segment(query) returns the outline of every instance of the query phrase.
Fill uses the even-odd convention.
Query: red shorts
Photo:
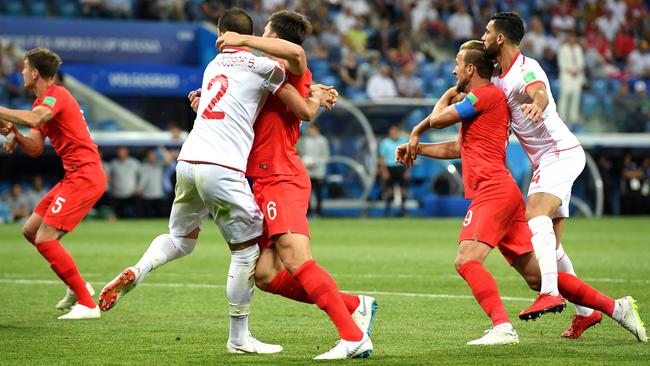
[[[43,217],[43,223],[52,227],[69,232],[75,228],[104,193],[106,185],[106,177],[101,165],[95,164],[90,164],[80,167],[77,171],[66,172],[62,181],[55,185],[39,203],[34,210],[35,213]]]
[[[265,218],[264,223],[264,233],[260,243],[260,248],[268,248],[272,246],[274,236],[290,232],[310,236],[307,213],[311,192],[311,183],[309,177],[306,173],[291,176],[285,175],[277,175],[255,179],[253,185],[255,199]]]
[[[459,235],[459,242],[466,240],[475,240],[487,244],[493,248],[497,247],[510,265],[521,255],[533,252],[531,240],[532,235],[525,217],[525,206],[522,194],[514,182],[510,184],[498,184],[476,192],[473,202],[469,207]]]

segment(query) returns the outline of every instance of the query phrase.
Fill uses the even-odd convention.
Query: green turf
[[[215,228],[207,221],[199,245],[191,256],[169,264],[149,275],[144,283],[99,320],[63,322],[56,319],[59,314],[54,308],[65,289],[33,247],[22,239],[19,225],[0,225],[0,364],[86,365],[91,364],[199,364],[222,365],[255,364],[278,365],[310,363],[312,357],[327,350],[337,338],[334,328],[315,306],[296,303],[256,290],[250,325],[252,331],[261,340],[280,343],[286,348],[281,354],[266,356],[225,354],[228,321],[224,287],[229,254]],[[322,266],[331,272],[342,289],[357,292],[385,292],[376,296],[380,305],[373,331],[375,351],[369,359],[349,362],[383,365],[434,364],[560,364],[564,365],[643,364],[650,362],[650,345],[637,342],[633,336],[608,318],[577,341],[561,339],[559,335],[569,324],[573,308],[560,315],[547,315],[535,322],[523,323],[515,315],[530,303],[525,301],[504,301],[520,337],[521,345],[492,348],[468,348],[464,343],[479,336],[491,325],[475,300],[466,298],[412,297],[399,293],[470,295],[469,289],[453,268],[459,220],[410,219],[398,220],[329,219],[312,221],[313,251]],[[579,274],[601,290],[615,297],[631,294],[639,301],[641,315],[650,320],[650,221],[647,217],[594,220],[571,220],[567,226],[564,242]],[[82,273],[98,290],[126,266],[135,263],[156,234],[166,231],[166,221],[137,221],[112,223],[94,221],[81,224],[75,232],[64,238],[63,243],[74,256]],[[534,295],[496,251],[487,260],[487,267],[495,276],[503,296],[532,299]],[[182,284],[202,284],[211,286],[193,287]],[[176,288],[165,284],[181,284]]]

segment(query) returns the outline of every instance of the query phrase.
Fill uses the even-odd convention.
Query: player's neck
[[[511,66],[515,61],[520,51],[517,46],[511,46],[505,45],[501,50],[499,54],[499,63],[501,70],[502,74],[505,70],[509,70]]]
[[[476,88],[488,85],[490,84],[490,80],[488,79],[484,79],[479,77],[475,77],[473,78],[472,78],[468,85],[466,90],[470,91],[475,89]]]
[[[53,79],[47,80],[41,79],[36,82],[34,89],[34,93],[37,99],[42,97],[50,86],[54,84],[54,80]]]

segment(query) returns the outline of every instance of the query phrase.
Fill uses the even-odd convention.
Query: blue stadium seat
[[[608,90],[608,86],[606,81],[602,79],[595,79],[591,80],[591,89],[597,96],[601,98],[607,97],[611,96]]]
[[[315,58],[311,58],[309,61],[308,65],[313,74],[321,74],[330,73],[331,71],[329,62],[325,59]]]
[[[581,113],[583,117],[588,120],[591,120],[595,118],[599,115],[600,105],[600,101],[601,97],[594,94],[590,92],[583,92],[581,99]]]
[[[446,62],[442,62],[440,65],[440,74],[439,72],[440,77],[449,78],[450,76],[453,77],[453,70],[455,67],[455,62],[453,61],[448,61]]]
[[[551,78],[549,81],[551,89],[551,92],[554,97],[556,101],[559,100],[560,94],[559,80],[556,78]]]
[[[19,0],[4,0],[2,3],[2,10],[5,16],[6,15],[24,15],[25,13],[24,14],[23,2]]]
[[[439,97],[448,89],[447,85],[447,81],[446,78],[438,78],[433,81],[430,92],[433,93],[434,96]]]
[[[334,86],[332,87],[337,88],[339,84],[339,79],[335,75],[329,74],[325,74],[327,75],[322,75],[318,77],[314,77],[314,80],[325,85]]]
[[[618,93],[618,92],[621,82],[620,80],[613,79],[609,79],[608,82],[611,95],[612,96]]]
[[[56,12],[60,17],[69,18],[73,18],[78,16],[79,10],[76,1],[72,0],[56,0],[55,5]]]
[[[47,1],[43,0],[31,0],[27,3],[29,4],[27,8],[30,16],[37,16],[44,17],[48,16],[49,10],[48,4]]]
[[[103,131],[120,131],[123,129],[122,128],[116,121],[112,120],[104,120],[99,122],[99,129]]]
[[[410,130],[422,121],[427,115],[428,114],[421,109],[423,108],[419,108],[410,112],[406,119],[406,122],[409,130]]]
[[[348,88],[346,95],[350,100],[355,101],[364,101],[369,100],[369,98],[365,90],[356,88]]]

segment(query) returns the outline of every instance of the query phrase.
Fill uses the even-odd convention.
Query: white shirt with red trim
[[[204,72],[201,93],[201,97],[193,127],[181,149],[178,160],[193,162],[215,164],[244,172],[254,137],[253,124],[266,100],[269,91],[276,94],[281,90],[285,82],[285,71],[283,65],[266,57],[258,57],[244,49],[228,48],[218,55],[209,63]]]
[[[518,53],[515,60],[509,69],[502,72],[498,66],[491,80],[493,84],[502,89],[506,95],[511,115],[511,129],[517,137],[533,166],[536,167],[545,153],[567,150],[579,146],[579,142],[575,136],[567,127],[558,114],[547,76],[537,61]],[[521,105],[532,103],[532,99],[527,94],[526,89],[530,86],[539,83],[544,83],[549,102],[543,113],[543,121],[536,123],[525,117],[521,109]]]

